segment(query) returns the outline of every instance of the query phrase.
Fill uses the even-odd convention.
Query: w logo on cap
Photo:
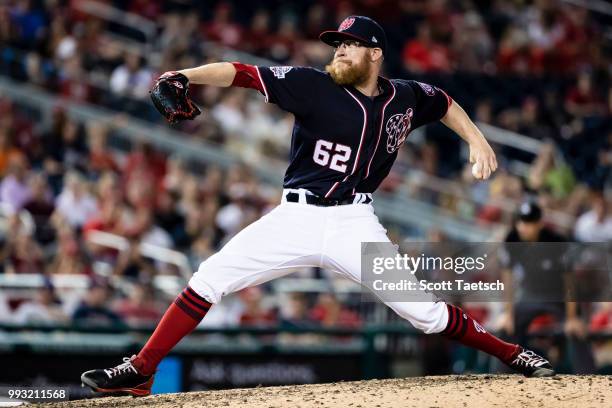
[[[355,20],[355,18],[353,17],[348,17],[341,23],[338,29],[338,31],[344,31],[350,28],[353,24]]]

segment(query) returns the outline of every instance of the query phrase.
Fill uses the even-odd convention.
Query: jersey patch
[[[428,96],[432,96],[435,94],[435,90],[431,85],[424,83],[416,81],[415,81],[423,90]]]
[[[344,20],[343,20],[338,29],[338,31],[344,31],[350,28],[353,24],[355,20],[355,18],[351,17],[349,17]]]
[[[387,134],[387,152],[391,154],[395,152],[402,144],[405,140],[408,133],[411,127],[411,120],[413,116],[413,108],[408,108],[405,114],[401,114],[401,113],[393,115],[387,120],[385,127]]]
[[[273,73],[275,77],[280,79],[284,79],[286,74],[292,69],[292,66],[274,66],[270,67],[270,69]]]

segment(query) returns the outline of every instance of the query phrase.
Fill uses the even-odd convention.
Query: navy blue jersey
[[[397,156],[397,152],[411,130],[440,119],[446,114],[451,100],[444,92],[435,87],[415,81],[379,77],[379,84],[384,92],[372,99],[351,86],[341,86],[336,84],[328,73],[308,67],[257,67],[267,102],[273,103],[295,115],[289,164],[284,179],[284,188],[304,188],[318,195],[333,199],[345,199],[356,193],[373,193],[388,174]]]

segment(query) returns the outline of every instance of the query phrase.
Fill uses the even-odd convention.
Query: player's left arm
[[[469,159],[470,163],[475,163],[479,170],[475,176],[478,175],[480,179],[487,179],[497,168],[497,160],[494,152],[482,133],[456,101],[452,101],[445,115],[441,118],[441,122],[459,135],[464,140],[469,144]]]

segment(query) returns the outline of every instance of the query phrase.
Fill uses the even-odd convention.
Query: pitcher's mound
[[[527,378],[517,375],[454,375],[351,382],[324,384],[257,388],[158,395],[143,398],[121,397],[111,397],[51,404],[46,406],[59,408],[94,407],[136,407],[159,408],[239,407],[243,408],[328,407],[375,408],[396,407],[439,407],[443,408],[460,407],[537,407],[572,408],[609,407],[612,400],[612,376],[588,376],[562,375],[551,378]]]

